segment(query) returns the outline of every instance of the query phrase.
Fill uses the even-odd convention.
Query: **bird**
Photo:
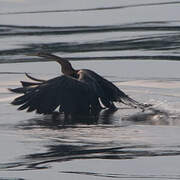
[[[104,108],[113,109],[117,108],[114,103],[117,102],[130,106],[134,108],[139,108],[142,110],[150,106],[147,104],[140,103],[130,97],[121,90],[111,82],[92,70],[86,69],[81,69],[77,70],[72,67],[71,63],[66,59],[49,53],[41,52],[34,54],[39,57],[44,58],[48,60],[55,61],[60,64],[62,74],[54,78],[48,80],[38,79],[26,73],[27,78],[34,80],[30,82],[28,81],[21,81],[21,87],[8,89],[12,92],[16,93],[20,93],[21,95],[13,100],[10,104],[19,106],[17,110],[25,110],[28,112],[34,111],[39,114],[54,114],[55,110],[59,108],[59,112],[64,113],[65,117],[73,116],[78,114],[87,115],[92,115],[96,114]]]

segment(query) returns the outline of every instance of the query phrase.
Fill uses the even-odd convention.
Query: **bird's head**
[[[32,55],[33,56],[38,56],[46,59],[51,61],[55,61],[59,63],[61,66],[61,70],[63,74],[73,76],[75,73],[76,72],[72,67],[71,63],[67,60],[63,58],[49,53],[39,52]]]

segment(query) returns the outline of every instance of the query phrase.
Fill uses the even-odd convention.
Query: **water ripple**
[[[31,58],[24,56],[24,54],[38,52],[43,50],[52,53],[60,53],[73,54],[68,58],[71,60],[92,60],[90,59],[98,60],[129,59],[133,59],[170,60],[179,60],[180,58],[179,54],[180,44],[180,36],[179,32],[180,28],[179,26],[173,26],[169,24],[170,23],[165,21],[163,22],[149,22],[135,23],[123,25],[101,26],[92,26],[62,27],[26,26],[21,26],[1,25],[0,28],[1,30],[0,35],[6,42],[6,35],[8,39],[10,35],[11,37],[19,36],[19,43],[15,47],[10,49],[0,50],[0,59],[1,63],[6,62],[12,62],[12,58],[14,62],[31,61],[38,60],[39,62],[40,58]],[[84,41],[80,42],[76,40],[68,42],[64,41],[54,42],[25,42],[23,36],[41,36],[45,37],[50,35],[55,36],[68,36],[87,33],[87,37]],[[106,36],[102,39],[91,41],[89,41],[88,36],[93,33],[95,36],[99,36],[95,34],[112,33],[110,32],[118,32],[117,38],[113,39],[105,38]],[[123,37],[120,32],[136,32],[140,31],[145,32],[147,31],[147,33],[127,37]],[[134,52],[135,54],[128,55],[130,51]],[[101,55],[99,56],[95,56],[98,51]],[[81,52],[81,57],[76,55]],[[90,54],[92,51],[95,55]],[[138,54],[137,52],[142,52]]]
[[[110,10],[115,10],[127,8],[141,7],[148,6],[157,6],[161,5],[165,6],[163,5],[179,4],[180,2],[178,1],[174,1],[170,2],[166,2],[154,3],[150,3],[134,4],[118,6],[104,7],[89,8],[85,9],[70,9],[56,10],[52,10],[34,11],[18,12],[8,12],[0,13],[0,15],[6,15],[10,14],[8,15],[17,14],[26,14],[43,13],[53,13],[57,12],[61,13],[68,12],[82,12],[95,11],[99,11],[97,12],[101,11]]]

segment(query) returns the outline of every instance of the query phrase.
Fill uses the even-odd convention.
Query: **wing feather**
[[[139,108],[143,109],[151,105],[140,103],[131,98],[121,90],[117,87],[111,82],[105,79],[96,73],[92,71],[87,69],[85,69],[81,70],[85,73],[90,74],[88,75],[95,79],[98,85],[98,90],[100,93],[99,97],[104,105],[104,106],[109,107],[112,105],[113,105],[114,108],[113,102],[120,102],[127,105],[132,107]]]
[[[50,114],[59,106],[61,106],[64,112],[70,113],[74,113],[84,111],[89,112],[90,100],[89,86],[85,83],[83,82],[68,76],[59,76],[59,77],[48,80],[32,88],[25,94],[13,100],[11,104],[21,106],[17,109],[22,110],[27,109],[28,113],[36,110],[36,112],[42,114]]]

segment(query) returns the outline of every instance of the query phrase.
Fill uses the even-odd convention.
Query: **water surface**
[[[31,1],[0,1],[0,63],[0,143],[1,147],[0,156],[0,179],[60,179],[166,179],[179,179],[180,143],[179,129],[180,121],[180,98],[179,51],[179,30],[180,26],[179,12],[180,8],[179,1],[159,0],[149,2],[145,0],[125,1],[83,1],[79,0],[74,3],[70,1]],[[9,103],[17,96],[9,92],[7,88],[17,87],[19,80],[26,80],[24,72],[28,72],[33,76],[46,79],[60,75],[60,67],[54,62],[46,62],[42,59],[25,55],[40,51],[45,51],[69,58],[75,68],[88,68],[94,70],[117,85],[121,89],[133,98],[141,102],[152,103],[154,109],[143,112],[118,104],[119,109],[115,111],[103,110],[96,120],[85,118],[75,123],[63,125],[60,121],[54,122],[50,117],[38,115],[34,113],[19,112]]]

